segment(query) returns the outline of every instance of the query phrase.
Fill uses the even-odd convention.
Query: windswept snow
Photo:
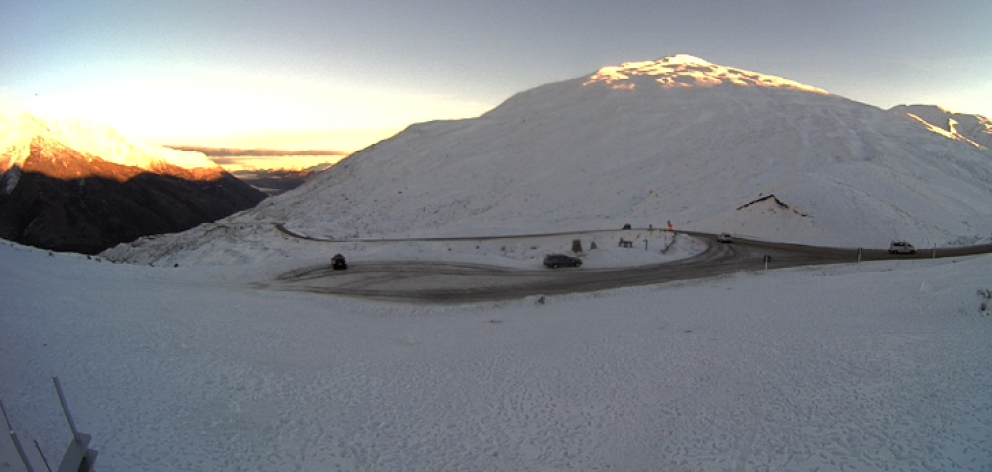
[[[36,439],[50,463],[59,461],[70,436],[50,379],[59,376],[79,430],[92,435],[99,471],[250,470],[312,471],[451,470],[575,471],[598,470],[881,470],[988,471],[992,466],[989,426],[992,422],[992,323],[978,289],[991,289],[990,257],[861,264],[747,274],[593,294],[455,307],[383,304],[296,293],[261,292],[245,284],[276,269],[270,266],[157,268],[109,263],[0,244],[0,395],[37,471],[43,465],[32,443]],[[6,434],[0,441],[0,470],[23,471]]]

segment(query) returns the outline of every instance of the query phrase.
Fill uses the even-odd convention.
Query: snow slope
[[[591,76],[546,85],[517,94],[478,119],[421,123],[350,157],[296,190],[268,200],[252,210],[228,221],[235,224],[286,223],[292,230],[318,237],[476,235],[618,228],[624,225],[665,227],[669,220],[679,229],[737,233],[771,240],[851,247],[885,247],[892,239],[907,239],[921,246],[967,244],[985,239],[992,227],[992,170],[987,154],[968,143],[938,135],[894,113],[839,97],[794,81],[710,63],[691,56],[683,55],[604,68]],[[205,229],[158,241],[160,253],[192,246],[223,245],[225,252],[238,253],[239,237],[224,245]],[[773,193],[788,209],[774,204],[744,205]]]
[[[983,116],[958,113],[936,106],[928,105],[900,105],[889,109],[892,111],[920,121],[924,124],[929,126],[930,130],[953,139],[968,142],[981,149],[992,153],[992,120]]]
[[[270,266],[155,268],[102,262],[10,245],[0,246],[0,396],[38,471],[43,466],[32,444],[36,439],[50,463],[57,463],[70,437],[50,380],[59,375],[79,430],[93,435],[99,471],[381,471],[474,470],[528,471],[787,470],[791,471],[856,470],[987,471],[992,469],[992,398],[992,318],[981,312],[978,289],[992,289],[990,257],[861,264],[737,275],[587,295],[453,307],[384,304],[297,293],[260,292],[246,284],[279,271]],[[0,439],[0,470],[22,472],[7,435]]]

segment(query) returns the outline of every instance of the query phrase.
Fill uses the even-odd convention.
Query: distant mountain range
[[[194,146],[176,146],[170,145],[166,148],[183,151],[202,153],[209,157],[253,156],[286,156],[290,155],[307,156],[346,156],[351,153],[342,151],[324,150],[293,150],[259,149],[221,148]]]
[[[202,153],[215,163],[223,167],[227,167],[234,176],[271,196],[280,194],[293,189],[301,185],[314,174],[331,167],[350,153],[341,151],[319,150],[292,150],[221,148],[196,146],[177,146],[171,145],[165,147],[177,150]],[[292,158],[312,157],[306,161],[318,161],[318,164],[301,167]],[[298,165],[287,166],[287,162]]]
[[[238,176],[250,179],[258,172],[268,173],[264,181],[248,181],[254,185],[270,194],[293,188],[306,179],[293,173],[307,174],[330,167],[348,155],[348,152],[329,150],[294,150],[219,148],[195,146],[170,146],[171,149],[202,153],[215,163]]]
[[[922,119],[856,102],[792,80],[710,62],[685,54],[603,68],[593,74],[520,92],[479,118],[415,124],[392,138],[354,154],[297,189],[268,200],[227,222],[280,222],[300,233],[324,237],[361,236],[374,237],[481,235],[621,227],[622,222],[663,228],[669,220],[677,229],[735,233],[763,239],[844,247],[886,247],[892,239],[908,239],[921,246],[965,244],[987,241],[992,224],[992,172],[986,142],[961,127],[969,121],[956,116],[953,130],[925,121],[934,118],[916,108]],[[251,252],[238,238],[192,231],[144,243],[140,250],[158,254],[223,247],[242,260]]]
[[[82,122],[49,122],[24,114],[0,114],[0,237],[21,243],[54,250],[94,253],[141,236],[182,231],[254,206],[265,198],[264,194],[235,178],[200,153],[185,152],[129,142],[111,129]]]
[[[329,168],[333,165],[328,164],[300,170],[284,169],[240,170],[231,172],[234,176],[271,196],[278,195],[301,186],[308,180],[318,173]]]

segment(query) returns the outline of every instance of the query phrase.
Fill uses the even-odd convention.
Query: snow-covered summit
[[[222,169],[202,153],[181,151],[129,141],[112,128],[78,120],[44,120],[25,113],[9,113],[0,113],[0,172],[4,172],[15,166],[22,167],[30,155],[32,145],[40,142],[67,148],[91,158],[98,158],[109,163],[151,171],[155,171],[165,166],[172,166],[188,170],[218,172]]]
[[[780,88],[822,94],[828,94],[824,90],[791,80],[732,67],[717,65],[698,57],[686,54],[679,54],[654,61],[628,62],[621,65],[604,67],[590,77],[584,85],[605,84],[617,89],[634,89],[640,84],[644,86],[644,81],[633,80],[639,77],[650,79],[662,87],[712,87],[722,85],[732,85],[750,87]]]

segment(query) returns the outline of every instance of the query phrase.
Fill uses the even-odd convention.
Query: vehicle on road
[[[345,257],[341,254],[337,254],[332,257],[332,270],[347,270],[347,263]]]
[[[888,252],[891,254],[916,254],[915,247],[911,244],[905,241],[892,241],[889,248]]]
[[[722,233],[717,237],[717,241],[723,243],[731,243],[733,242],[733,238],[731,234],[727,233]]]
[[[544,265],[549,268],[556,269],[560,267],[581,267],[582,264],[582,260],[578,258],[562,254],[550,254],[545,257],[544,261]]]

